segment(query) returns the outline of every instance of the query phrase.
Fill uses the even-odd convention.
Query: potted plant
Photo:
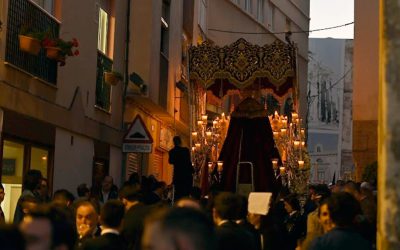
[[[65,65],[65,61],[67,56],[77,56],[79,55],[79,51],[80,50],[76,49],[79,45],[77,40],[78,39],[74,38],[70,41],[66,41],[60,38],[51,38],[47,37],[42,41],[42,45],[46,50],[46,56],[51,59],[60,62],[60,66],[64,66]]]
[[[38,55],[40,51],[41,47],[41,42],[44,38],[45,34],[46,33],[34,30],[27,26],[22,26],[19,33],[19,42],[20,50],[27,53],[34,55]]]
[[[104,82],[106,83],[114,86],[114,85],[118,84],[119,81],[123,80],[123,75],[120,73],[115,71],[107,72],[108,71],[104,72]]]

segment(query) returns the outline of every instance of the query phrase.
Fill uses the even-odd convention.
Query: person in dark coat
[[[101,236],[96,238],[90,239],[85,242],[82,247],[83,250],[125,250],[126,246],[122,236],[120,235],[119,230],[121,226],[125,211],[124,205],[121,201],[117,200],[110,200],[105,203],[101,210],[100,217],[101,225],[102,227]]]
[[[254,250],[258,249],[257,244],[254,237],[251,232],[247,231],[241,226],[236,223],[236,219],[238,218],[238,213],[240,209],[239,200],[236,194],[226,192],[222,192],[216,196],[213,209],[213,219],[216,226],[216,231],[218,246],[218,250],[244,250],[242,249],[250,250]]]
[[[141,202],[143,198],[139,188],[135,185],[128,183],[121,188],[119,194],[120,198],[124,204],[126,212],[122,226],[121,234],[124,238],[125,242],[127,243],[128,249],[136,250],[140,249],[141,245],[141,240],[143,232],[145,218],[149,215],[152,209],[148,206]]]
[[[362,237],[354,228],[354,221],[360,209],[360,206],[358,202],[351,194],[342,192],[335,193],[323,203],[320,208],[321,212],[326,206],[329,213],[329,215],[333,228],[328,232],[322,236],[314,240],[310,245],[309,250],[354,250],[359,249],[368,250],[372,249],[372,244]]]
[[[191,162],[190,153],[189,149],[181,146],[181,139],[178,135],[173,138],[174,148],[169,151],[169,163],[174,165],[173,176],[173,181],[175,192],[174,200],[177,200],[184,196],[188,196],[192,187],[193,183],[193,167]]]

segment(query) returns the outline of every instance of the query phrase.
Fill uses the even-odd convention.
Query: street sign
[[[137,115],[125,134],[122,147],[122,151],[125,152],[148,153],[152,152],[152,145],[153,141],[152,137],[150,133],[146,127],[140,115]]]

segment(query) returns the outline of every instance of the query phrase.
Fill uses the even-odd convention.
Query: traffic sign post
[[[140,115],[137,115],[133,121],[125,134],[122,147],[122,152],[127,153],[131,152],[134,153],[152,153],[152,147],[153,139],[150,133],[146,127]]]

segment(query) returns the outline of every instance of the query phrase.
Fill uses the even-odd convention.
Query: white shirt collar
[[[103,230],[102,228],[101,235],[107,234],[105,233],[110,233],[118,235],[120,234],[118,230],[110,228],[104,228]]]

